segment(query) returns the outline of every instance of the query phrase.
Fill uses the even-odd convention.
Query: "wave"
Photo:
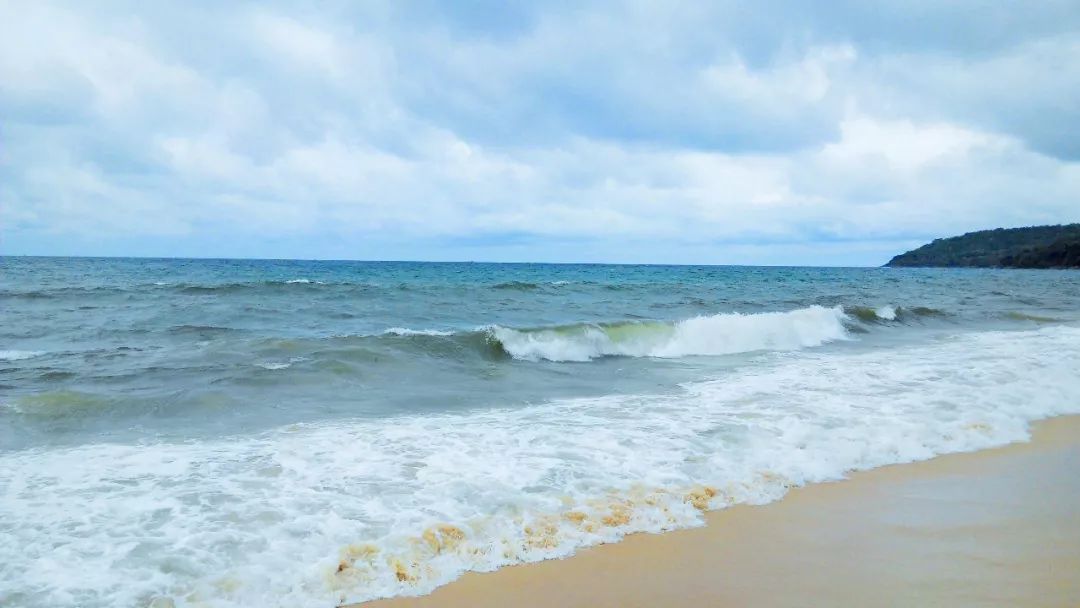
[[[105,294],[109,294],[127,291],[124,287],[101,286],[66,286],[62,287],[25,290],[0,290],[0,297],[7,298],[31,300],[50,299],[72,296],[83,298],[87,298]]]
[[[581,547],[616,541],[633,532],[658,532],[704,524],[701,511],[778,500],[792,487],[842,478],[852,471],[990,447],[1027,438],[1029,421],[1080,410],[1080,382],[1073,365],[1080,352],[1080,328],[1056,326],[1030,330],[961,334],[950,340],[869,351],[807,352],[732,371],[717,379],[693,383],[672,394],[618,395],[560,400],[524,407],[294,425],[259,434],[211,440],[148,441],[133,445],[105,443],[0,453],[0,488],[14,488],[5,497],[5,522],[20,541],[0,544],[0,588],[40,605],[145,606],[158,594],[171,593],[178,605],[198,604],[212,607],[334,605],[383,597],[426,593],[466,572],[571,555]],[[57,560],[70,553],[81,556],[70,576],[55,576]]]
[[[285,280],[260,280],[223,283],[175,283],[163,281],[114,285],[80,286],[67,286],[23,291],[19,290],[0,290],[0,297],[8,297],[20,299],[47,299],[69,297],[78,297],[85,298],[135,293],[151,290],[156,291],[172,291],[177,293],[190,295],[235,293],[270,288],[294,288],[328,286],[342,286],[352,288],[376,287],[377,285],[368,282],[346,283],[330,283],[304,278],[297,278]]]
[[[928,317],[949,317],[948,313],[942,310],[922,306],[910,307],[901,307],[889,305],[875,307],[863,306],[847,306],[842,309],[846,314],[865,323],[879,324],[883,322],[903,322]]]
[[[224,334],[242,331],[240,329],[220,326],[202,325],[196,325],[186,324],[169,327],[167,332],[171,334],[196,334],[201,335],[220,334]]]
[[[530,361],[586,361],[607,356],[650,357],[669,358],[696,355],[720,355],[767,350],[795,350],[849,338],[845,323],[847,318],[841,307],[829,308],[813,306],[792,311],[750,314],[732,313],[697,317],[673,323],[657,322],[628,322],[605,324],[584,324],[526,330],[513,329],[495,326],[489,329],[492,336],[512,358]]]
[[[595,285],[590,281],[577,281],[561,280],[547,281],[540,283],[525,281],[512,280],[498,283],[491,285],[491,289],[503,290],[532,291],[554,287],[561,287],[574,284],[587,285]]]
[[[228,293],[252,291],[262,289],[285,288],[312,288],[327,285],[323,282],[300,278],[287,280],[270,280],[246,282],[239,282],[216,284],[187,284],[175,286],[178,293],[193,295],[224,294]],[[344,284],[353,287],[363,287],[367,284]]]
[[[294,364],[310,360],[309,358],[304,356],[292,356],[294,357],[289,357],[287,361],[277,360],[266,360],[255,363],[256,366],[266,370],[275,371],[289,368]]]
[[[1057,318],[1020,312],[1013,311],[1003,314],[1004,318],[1019,321],[1029,321],[1039,323],[1057,323],[1062,322],[1065,320]]]
[[[510,281],[506,282],[498,283],[492,286],[493,289],[504,290],[533,291],[542,287],[536,283],[520,281]]]
[[[607,357],[674,358],[693,356],[717,356],[760,351],[793,351],[850,339],[856,334],[871,331],[875,325],[900,326],[914,319],[947,315],[940,310],[916,307],[825,307],[817,305],[783,312],[745,313],[724,313],[672,321],[640,320],[583,323],[528,328],[492,325],[468,329],[392,327],[371,334],[259,339],[251,344],[256,361],[277,365],[279,357],[308,356],[319,361],[344,356],[358,348],[374,354],[385,348],[428,357],[461,360],[479,358],[488,361],[518,360],[528,362],[586,362]],[[237,335],[251,335],[247,330],[217,325],[185,324],[164,329],[168,334],[223,339]],[[0,361],[18,361],[40,356],[42,352],[23,350],[0,351]],[[1025,317],[1021,319],[1045,322],[1045,318]]]
[[[68,390],[58,390],[25,395],[4,404],[8,409],[16,413],[28,416],[56,419],[84,415],[90,412],[101,412],[106,410],[110,404],[109,400],[102,396],[85,392]]]
[[[42,351],[9,350],[0,350],[0,361],[16,361],[34,358],[46,354]]]
[[[884,306],[876,309],[874,314],[879,318],[888,321],[894,321],[897,317],[897,311],[895,307],[889,306]]]
[[[268,355],[279,349],[291,352],[325,349],[327,340],[338,345],[371,347],[375,344],[430,356],[460,358],[472,355],[488,360],[510,359],[533,362],[585,362],[606,357],[673,358],[692,356],[716,356],[759,351],[792,351],[850,339],[854,333],[867,333],[869,325],[895,325],[924,316],[945,314],[933,309],[892,307],[832,307],[812,306],[783,312],[747,313],[725,313],[673,321],[634,320],[520,328],[492,325],[469,330],[393,327],[374,334],[332,336],[322,340],[270,340],[263,347]]]
[[[797,350],[849,338],[848,331],[851,321],[841,308],[811,307],[792,311],[749,314],[731,313],[703,316],[673,322],[640,320],[600,323],[588,323],[532,328],[516,328],[493,325],[470,330],[416,329],[401,327],[389,328],[376,335],[334,336],[333,340],[348,343],[366,344],[372,340],[393,339],[398,347],[432,355],[460,357],[464,353],[472,353],[487,359],[513,359],[525,361],[584,362],[605,357],[640,357],[673,358],[698,355],[719,355],[768,350]]]
[[[405,336],[451,336],[457,333],[453,331],[429,329],[423,329],[417,330],[408,328],[394,327],[384,331],[382,335]]]
[[[259,367],[264,369],[273,371],[276,370],[286,369],[292,366],[292,362],[263,362],[255,364]]]

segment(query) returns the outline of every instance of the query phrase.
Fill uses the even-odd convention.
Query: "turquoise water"
[[[3,511],[1,549],[0,605],[140,605],[165,596],[178,604],[331,606],[336,601],[425,592],[465,571],[556,556],[633,531],[682,527],[700,522],[688,487],[734,487],[706,506],[772,500],[787,487],[841,476],[845,471],[1023,438],[1027,421],[1080,407],[1080,273],[1070,271],[785,268],[448,263],[16,258],[0,259],[0,483]],[[610,524],[589,526],[560,516],[580,512]],[[620,504],[633,513],[624,520],[601,517]],[[58,572],[65,560],[81,563],[82,573]],[[668,497],[641,502],[642,491]]]

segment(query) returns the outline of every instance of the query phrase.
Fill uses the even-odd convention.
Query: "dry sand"
[[[365,608],[543,607],[798,606],[1027,606],[1080,607],[1080,416],[1047,420],[1035,426],[1033,442],[974,453],[951,455],[916,464],[892,466],[853,475],[850,480],[796,489],[781,501],[766,506],[742,506],[709,513],[707,527],[657,535],[637,534],[620,543],[585,549],[570,558],[505,568],[493,573],[469,574],[427,596],[371,602]]]

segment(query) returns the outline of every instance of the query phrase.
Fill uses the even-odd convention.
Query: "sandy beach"
[[[763,506],[740,506],[708,514],[706,527],[655,535],[638,533],[619,543],[587,549],[568,559],[505,568],[492,573],[471,573],[425,597],[387,600],[363,604],[371,608],[514,606],[522,607],[769,606],[1080,606],[1080,415],[1046,420],[1034,425],[1032,441],[981,452],[949,455],[919,463],[886,467],[853,475],[848,480],[796,489],[779,502]]]

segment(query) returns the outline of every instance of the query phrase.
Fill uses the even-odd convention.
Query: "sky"
[[[0,1],[0,254],[801,265],[875,265],[931,239],[980,229],[1080,221],[1080,2],[1048,1],[618,2],[393,1],[282,3]]]

